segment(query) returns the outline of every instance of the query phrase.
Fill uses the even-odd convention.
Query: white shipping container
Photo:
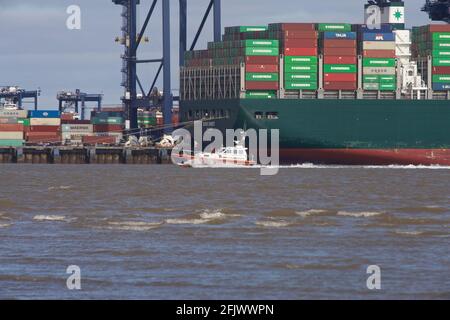
[[[99,137],[112,136],[116,137],[116,143],[119,143],[123,138],[123,133],[111,132],[105,132],[103,133],[96,133],[95,135]]]
[[[30,125],[33,126],[59,126],[61,125],[61,121],[60,118],[31,118],[30,121]]]
[[[396,45],[397,44],[411,44],[411,34],[410,30],[394,30],[395,38]]]
[[[395,50],[396,45],[394,41],[364,41],[363,44],[363,50]]]
[[[408,44],[404,45],[396,45],[396,55],[399,57],[411,56],[411,49],[410,45],[406,45]]]
[[[0,118],[6,117],[21,118],[27,118],[28,116],[28,111],[26,110],[0,110]]]
[[[13,131],[11,132],[0,132],[0,140],[20,140],[24,139],[24,133],[21,131]]]
[[[75,132],[77,133],[71,132],[62,132],[61,136],[63,141],[68,140],[81,140],[83,136],[87,136],[92,135],[92,133],[86,132],[85,133],[81,132]]]
[[[63,134],[64,132],[73,133],[93,133],[93,125],[91,124],[63,124],[61,129],[62,129]]]
[[[396,73],[396,68],[394,67],[364,67],[363,70],[363,74],[366,75],[395,75]]]

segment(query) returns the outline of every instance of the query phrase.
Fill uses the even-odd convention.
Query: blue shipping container
[[[324,32],[324,39],[341,39],[356,40],[357,36],[357,33],[355,32]]]
[[[392,33],[364,33],[363,36],[363,41],[395,41],[395,35]]]
[[[373,28],[373,26],[363,25],[361,25],[361,29],[360,27],[361,32],[368,33],[388,33],[393,31],[394,30],[394,26],[391,24],[382,24],[381,23],[380,28]]]
[[[434,91],[450,91],[450,84],[442,83],[433,83],[433,85],[432,86]]]
[[[59,111],[49,110],[39,110],[37,111],[30,111],[29,113],[29,117],[32,118],[60,118],[61,114]]]

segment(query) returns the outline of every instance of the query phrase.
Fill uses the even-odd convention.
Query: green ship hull
[[[284,163],[296,164],[306,162],[324,164],[377,165],[450,165],[450,101],[444,100],[378,100],[276,99],[233,99],[229,100],[199,101],[181,101],[180,106],[181,122],[203,119],[207,127],[215,127],[225,132],[226,129],[280,129],[280,160]]]

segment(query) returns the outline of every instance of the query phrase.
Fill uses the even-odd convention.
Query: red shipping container
[[[49,132],[53,133],[54,132],[59,132],[60,130],[60,126],[47,126],[41,125],[43,126],[30,126],[28,131],[31,132]]]
[[[283,31],[293,31],[291,30],[300,31],[313,31],[316,29],[316,25],[312,23],[283,23],[279,24],[270,25],[273,26],[275,25],[275,29]]]
[[[354,82],[324,82],[324,89],[327,90],[356,90],[357,88],[357,84]]]
[[[266,64],[271,65],[275,65],[279,63],[279,59],[278,56],[247,56],[246,59],[246,64],[258,65],[262,65]]]
[[[324,55],[337,56],[356,56],[357,52],[356,48],[324,48]]]
[[[278,90],[279,88],[279,82],[277,81],[246,81],[246,90]]]
[[[36,131],[32,132],[27,132],[26,136],[31,138],[34,137],[55,137],[60,136],[60,133],[54,132],[41,132]]]
[[[118,137],[112,136],[99,136],[101,137],[95,136],[83,136],[82,139],[82,143],[87,145],[104,144],[116,144],[117,138]]]
[[[350,40],[344,39],[346,40],[336,39],[331,39],[329,40],[324,40],[323,44],[325,48],[355,48],[356,50],[356,40]]]
[[[316,39],[286,39],[281,41],[281,47],[290,48],[317,48],[318,46],[318,40]]]
[[[357,80],[357,74],[355,73],[325,73],[324,76],[324,80],[327,82],[356,82]]]
[[[17,132],[24,131],[24,127],[23,124],[0,124],[0,132]]]
[[[429,25],[428,27],[429,31],[433,33],[434,32],[450,32],[450,25],[439,25],[433,24],[435,25]]]
[[[324,56],[324,63],[327,64],[356,64],[357,62],[357,57],[355,56]]]
[[[94,128],[94,132],[116,132],[120,133],[124,131],[124,127],[125,126],[121,125],[101,124],[99,125],[94,125],[93,130]]]
[[[364,50],[363,52],[363,56],[366,58],[396,58],[396,51],[394,50]]]
[[[251,65],[247,64],[246,67],[246,72],[251,73],[275,73],[279,72],[279,68],[278,64],[274,65]]]
[[[317,56],[318,54],[318,49],[316,48],[284,48],[284,54],[287,56]]]
[[[433,74],[442,75],[446,75],[450,74],[450,66],[441,66],[439,67],[433,67]]]
[[[278,34],[281,40],[282,39],[318,39],[318,32],[316,31],[285,31]]]
[[[62,113],[60,118],[62,119],[60,120],[73,120],[74,116],[74,114],[70,113]]]

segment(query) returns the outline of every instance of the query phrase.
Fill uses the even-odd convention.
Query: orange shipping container
[[[394,50],[364,50],[363,52],[363,56],[366,58],[396,58],[396,51]]]
[[[324,42],[323,43],[325,48],[355,48],[356,50],[356,40],[347,40],[335,39],[332,39],[328,40],[324,40]]]
[[[24,131],[24,126],[21,124],[0,124],[0,132],[17,132]]]
[[[356,56],[357,52],[356,48],[324,48],[324,55],[337,56]]]
[[[246,72],[251,73],[275,73],[279,72],[279,66],[277,65],[251,65],[247,64],[246,67]]]

